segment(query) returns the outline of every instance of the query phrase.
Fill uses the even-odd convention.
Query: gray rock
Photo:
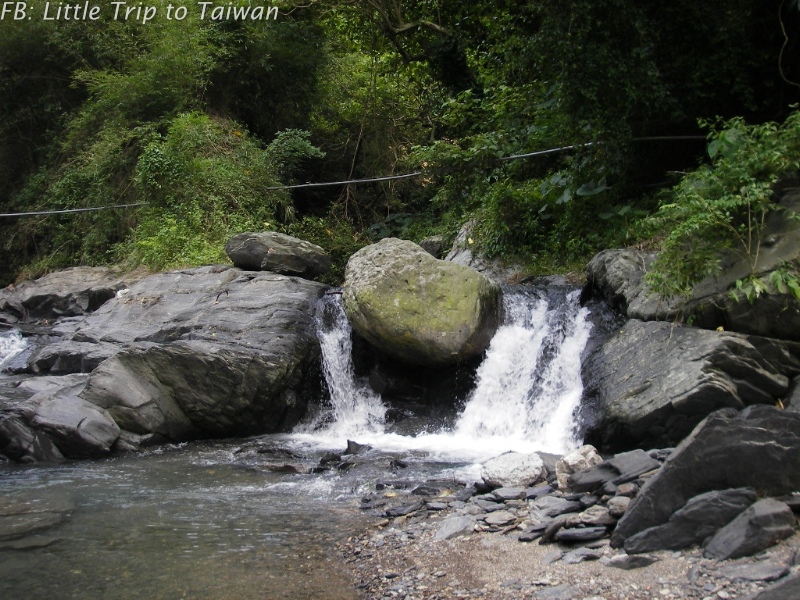
[[[122,276],[107,267],[74,267],[46,275],[34,281],[26,281],[10,289],[6,288],[0,291],[0,313],[5,313],[0,317],[0,321],[13,322],[41,319],[51,320],[62,317],[88,314],[96,309],[115,296],[116,292],[127,287],[128,282],[137,280],[142,275],[132,274]]]
[[[488,460],[481,467],[481,476],[486,484],[491,487],[502,488],[523,488],[541,481],[547,475],[542,461],[536,453],[527,454],[515,452],[508,452]]]
[[[645,451],[639,449],[619,454],[590,468],[580,471],[569,476],[567,486],[571,490],[575,492],[596,492],[609,482],[616,486],[631,481],[643,474],[661,467],[660,462],[650,457]]]
[[[450,516],[443,521],[437,531],[434,535],[434,539],[438,541],[450,539],[457,537],[471,534],[474,531],[475,521],[472,517],[464,516]]]
[[[786,396],[789,380],[771,354],[774,349],[755,342],[740,334],[704,330],[667,323],[631,321],[587,358],[583,366],[586,401],[598,406],[600,415],[592,431],[609,446],[637,444],[658,446],[671,445],[681,440],[706,416],[715,410],[728,407],[740,409],[747,405],[760,403],[771,404]]]
[[[569,489],[569,477],[575,473],[586,470],[603,462],[602,458],[594,447],[587,444],[569,453],[562,457],[556,462],[555,469],[556,476],[560,489],[564,490]]]
[[[354,253],[346,268],[343,295],[345,308],[354,330],[372,345],[390,356],[410,364],[435,365],[454,364],[462,360],[480,355],[487,347],[498,325],[500,304],[500,287],[472,269],[444,261],[436,260],[414,243],[393,238],[387,238]]]
[[[676,550],[702,543],[718,529],[731,521],[756,501],[756,492],[751,488],[738,488],[708,492],[694,497],[672,515],[666,524],[646,529],[628,538],[624,545],[627,552],[631,554],[662,550]]]
[[[800,488],[800,415],[765,406],[752,406],[740,412],[730,409],[718,411],[707,417],[680,445],[659,470],[643,487],[619,522],[612,538],[612,546],[619,547],[631,536],[645,529],[666,523],[671,515],[696,495],[709,491],[750,486],[770,495],[781,496]]]
[[[37,430],[28,424],[28,419],[13,413],[0,413],[0,454],[16,462],[22,463],[45,462],[62,462],[65,458],[56,445],[45,432]]]
[[[524,268],[516,264],[508,265],[497,259],[489,259],[482,255],[473,245],[474,229],[477,223],[475,220],[470,220],[462,226],[444,260],[476,270],[494,282],[501,285],[513,281],[519,281],[524,274]]]
[[[80,373],[90,373],[105,360],[117,353],[120,349],[117,344],[98,342],[64,341],[46,345],[34,351],[28,360],[27,366],[34,374],[48,374],[57,375]]]
[[[583,508],[580,502],[567,500],[567,499],[555,496],[543,496],[533,501],[529,502],[529,506],[531,517],[538,519],[543,519],[560,515],[579,511]]]
[[[65,515],[59,512],[40,511],[42,512],[37,512],[14,514],[0,514],[0,541],[4,541],[15,540],[33,534],[41,532],[61,523],[65,520]]]
[[[653,253],[625,250],[605,250],[592,259],[587,268],[589,287],[615,304],[631,319],[674,321],[679,316],[692,320],[698,326],[711,329],[721,326],[728,330],[775,338],[800,340],[800,306],[790,294],[765,293],[752,303],[741,296],[737,301],[728,293],[737,280],[748,277],[753,271],[750,261],[731,252],[721,258],[722,270],[696,285],[690,298],[683,303],[661,298],[649,288],[644,276],[655,257]],[[768,274],[783,263],[790,263],[800,258],[800,228],[791,215],[800,209],[800,192],[786,184],[776,189],[776,194],[788,211],[775,211],[769,216],[763,237],[771,242],[760,246],[754,270],[760,277],[768,278]]]
[[[800,572],[797,572],[774,584],[762,591],[749,598],[748,600],[797,600],[800,596]]]
[[[754,562],[750,560],[740,560],[725,564],[716,570],[716,575],[728,578],[733,581],[741,580],[746,581],[775,581],[789,574],[790,570],[789,565],[778,563],[773,560],[768,559]]]
[[[769,498],[757,501],[714,535],[705,547],[705,557],[723,560],[748,556],[757,553],[794,534],[797,522],[790,508],[783,503]]]
[[[425,238],[419,242],[420,247],[433,256],[434,258],[441,259],[445,248],[445,243],[444,236],[438,235]]]
[[[616,524],[616,520],[610,513],[609,509],[600,505],[596,505],[591,507],[579,514],[581,523],[588,526],[610,526]]]
[[[235,266],[245,270],[256,271],[268,271],[288,275],[296,275],[311,280],[326,273],[331,265],[331,258],[321,247],[306,241],[284,234],[272,231],[257,233],[249,232],[238,234],[229,239],[225,247],[225,251]]]
[[[109,454],[120,433],[120,428],[108,412],[79,397],[80,388],[66,387],[52,392],[43,392],[31,398],[31,403],[36,406],[31,424],[47,434],[64,456],[75,458],[97,457]]]
[[[510,512],[505,510],[499,510],[489,513],[484,519],[487,525],[501,527],[507,526],[517,520],[517,516]]]
[[[592,549],[585,547],[581,547],[568,552],[561,557],[561,562],[571,565],[586,561],[599,560],[604,554],[604,550]],[[561,530],[563,531],[558,533],[565,533],[574,530]]]
[[[492,494],[499,500],[504,501],[510,500],[525,499],[527,498],[527,491],[525,488],[517,487],[504,487],[493,490]]]
[[[610,515],[618,519],[624,515],[630,504],[631,498],[624,496],[616,496],[609,499],[607,503],[607,507]]]
[[[562,528],[554,536],[556,541],[565,543],[584,542],[599,539],[605,536],[607,532],[606,527],[588,527],[584,528]],[[601,550],[600,555],[603,555]]]
[[[393,507],[390,508],[385,511],[386,516],[391,517],[397,517],[409,515],[424,508],[424,503],[420,501],[415,502]]]
[[[631,570],[646,567],[660,560],[658,557],[644,554],[632,555],[623,554],[613,557],[607,562],[607,566],[627,570]]]

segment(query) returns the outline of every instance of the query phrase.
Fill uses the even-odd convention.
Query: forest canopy
[[[796,0],[649,0],[545,0],[482,2],[463,0],[335,0],[190,2],[151,0],[141,5],[156,9],[147,22],[133,11],[126,19],[104,2],[94,18],[44,19],[45,2],[27,2],[25,20],[6,10],[0,20],[0,197],[4,214],[119,206],[110,210],[0,218],[3,283],[73,264],[141,264],[157,269],[226,261],[222,246],[229,235],[247,230],[276,229],[314,241],[332,253],[339,268],[354,249],[389,234],[416,240],[437,233],[451,239],[466,220],[476,220],[476,241],[487,254],[525,261],[532,270],[569,270],[601,248],[669,236],[670,229],[654,232],[643,223],[677,227],[670,219],[653,219],[661,206],[673,206],[682,176],[709,165],[708,141],[719,140],[726,123],[742,128],[789,122],[800,99],[799,12]],[[419,171],[420,177],[315,188],[279,189],[295,183],[351,180]],[[244,9],[261,6],[272,18],[244,18]],[[568,147],[558,152],[508,159],[542,150]],[[786,138],[788,125],[773,128]]]

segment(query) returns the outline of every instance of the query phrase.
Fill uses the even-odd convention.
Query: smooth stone
[[[508,452],[488,460],[481,466],[481,476],[486,484],[494,488],[525,488],[542,480],[546,475],[546,470],[540,457],[535,453],[527,453]]]
[[[584,528],[579,528],[561,529],[554,536],[556,541],[568,543],[577,542],[590,541],[602,538],[606,535],[607,531],[606,527],[588,527]]]
[[[625,570],[631,570],[646,567],[660,560],[660,559],[654,556],[645,554],[631,555],[624,554],[613,557],[606,564],[608,566]]]
[[[65,516],[61,513],[57,512],[38,512],[32,513],[0,515],[0,541],[9,541],[24,537],[24,536],[44,530],[59,524],[65,520]]]
[[[631,502],[631,498],[624,496],[616,496],[609,499],[607,503],[607,507],[610,515],[618,519],[624,515],[628,508]]]
[[[469,535],[474,531],[475,521],[472,517],[464,516],[450,516],[443,521],[434,535],[435,540],[440,541],[462,536]]]
[[[741,560],[726,564],[716,570],[716,575],[725,577],[733,581],[739,580],[750,581],[775,581],[789,574],[790,570],[789,566],[785,564],[778,564],[769,559],[754,562],[747,560]]]
[[[495,497],[504,502],[509,500],[524,499],[527,497],[526,489],[517,487],[507,487],[505,488],[501,488],[495,489],[492,493]]]
[[[584,561],[599,560],[604,555],[604,551],[582,547],[566,553],[560,560],[565,564],[577,564]]]
[[[486,516],[484,520],[488,525],[501,527],[506,526],[516,521],[517,517],[511,512],[503,510],[499,510],[491,513]]]

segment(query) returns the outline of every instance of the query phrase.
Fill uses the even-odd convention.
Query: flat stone
[[[599,539],[605,536],[608,530],[604,527],[588,527],[584,528],[561,529],[554,536],[556,541],[568,543],[589,541]]]
[[[535,592],[534,597],[538,600],[573,600],[578,597],[579,597],[580,591],[574,587],[567,584],[563,584],[554,586],[541,590]]]
[[[646,567],[660,560],[660,559],[654,556],[645,554],[632,555],[624,554],[613,557],[607,562],[607,566],[627,570],[631,570]]]
[[[438,541],[450,539],[471,534],[474,530],[475,525],[475,521],[472,517],[464,516],[450,516],[443,521],[434,535],[434,539]]]
[[[33,513],[0,515],[0,541],[8,541],[18,539],[30,534],[39,532],[54,526],[65,520],[65,516],[61,513],[57,512],[37,512]]]
[[[661,466],[660,462],[652,458],[645,451],[638,449],[632,451],[621,453],[588,469],[574,473],[568,479],[567,487],[576,492],[595,492],[607,484],[617,486],[627,483],[648,472],[657,469]]]
[[[608,526],[616,524],[616,519],[612,516],[607,508],[599,505],[596,505],[591,507],[579,514],[580,521],[587,526]]]
[[[738,580],[751,581],[775,581],[789,574],[790,570],[789,565],[776,563],[772,560],[767,559],[754,562],[750,560],[741,560],[726,564],[716,570],[716,574],[734,581]]]
[[[566,500],[566,499],[554,496],[543,496],[529,503],[530,513],[533,518],[540,518],[552,517],[581,510],[582,506],[580,502]]]
[[[582,547],[566,553],[560,560],[565,564],[577,564],[586,561],[599,560],[604,554],[604,550],[593,549]]]
[[[491,513],[486,516],[484,520],[488,525],[502,527],[514,522],[518,518],[512,513],[505,510],[500,510]]]
[[[536,499],[542,496],[548,495],[554,491],[553,487],[549,485],[542,485],[526,489],[526,497],[529,499]]]
[[[406,504],[389,508],[385,512],[386,517],[397,517],[409,515],[420,510],[424,507],[424,503],[420,501],[412,503]]]
[[[504,502],[509,500],[522,499],[527,499],[527,491],[525,488],[513,487],[496,488],[492,493],[496,498]]]
[[[31,535],[23,538],[4,542],[0,542],[0,550],[7,550],[22,551],[39,549],[48,547],[56,543],[60,542],[63,538],[48,536]]]

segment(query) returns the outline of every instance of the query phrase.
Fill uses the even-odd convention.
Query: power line
[[[138,203],[106,206],[69,209],[42,211],[37,211],[17,213],[0,213],[0,217],[12,217],[31,216],[48,215],[63,214],[83,212],[96,211],[109,209],[126,208],[147,205],[148,203],[144,202]]]
[[[407,173],[385,176],[329,182],[309,183],[268,187],[264,190],[273,191],[334,186],[395,180],[418,177],[424,175],[423,171],[415,171]],[[0,218],[64,214],[143,206],[149,204],[145,202],[97,207],[15,213],[0,213]],[[496,162],[503,162],[552,154],[593,146],[599,144],[594,142],[588,142],[583,144],[571,145],[497,158]],[[708,139],[704,136],[690,135],[682,136],[658,136],[634,138],[630,141],[636,142],[651,141],[678,141]]]

